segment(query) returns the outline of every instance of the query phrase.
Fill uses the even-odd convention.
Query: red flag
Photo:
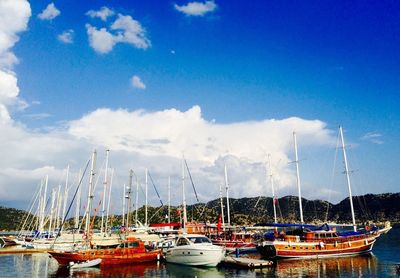
[[[220,233],[222,222],[222,216],[220,215],[218,219],[217,230],[218,233]]]
[[[274,197],[274,205],[277,205],[278,201],[276,197]]]

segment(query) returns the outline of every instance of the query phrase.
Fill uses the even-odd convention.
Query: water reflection
[[[239,269],[227,267],[209,268],[190,267],[172,264],[158,263],[107,267],[95,268],[77,269],[72,271],[66,267],[60,267],[55,260],[51,258],[46,254],[31,254],[21,255],[16,255],[0,256],[0,277],[15,277],[86,277],[90,278],[99,277],[197,277],[304,277],[397,277],[396,270],[396,264],[385,261],[380,261],[372,254],[368,254],[350,257],[320,259],[300,260],[280,260],[272,267],[253,270]]]
[[[277,277],[382,277],[384,273],[390,274],[393,273],[393,266],[380,264],[377,258],[372,254],[365,254],[356,256],[335,258],[300,260],[281,260],[277,262],[275,273]]]

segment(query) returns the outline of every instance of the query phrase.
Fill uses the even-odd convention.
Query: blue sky
[[[291,131],[298,132],[305,197],[337,200],[346,197],[346,186],[329,188],[337,127],[342,124],[345,128],[356,186],[358,194],[398,191],[400,122],[399,70],[400,58],[400,3],[393,1],[214,1],[197,2],[179,1],[28,1],[14,1],[24,6],[27,13],[17,13],[22,26],[3,25],[0,30],[12,43],[1,48],[0,57],[6,53],[13,53],[19,62],[0,63],[2,71],[10,73],[17,79],[19,92],[0,99],[8,114],[2,128],[8,134],[20,134],[13,137],[3,136],[4,143],[15,142],[15,146],[25,145],[12,163],[4,163],[0,187],[5,188],[11,179],[33,191],[40,177],[47,174],[57,183],[67,163],[77,172],[94,147],[101,152],[110,147],[122,183],[126,181],[129,168],[152,168],[161,185],[167,175],[179,175],[179,158],[183,151],[194,168],[203,197],[207,200],[216,198],[222,159],[231,169],[234,197],[270,194],[263,167],[266,153],[272,153],[279,183],[278,195],[295,194],[293,165],[287,164],[293,157]],[[0,196],[7,204],[20,204],[30,198],[16,195]],[[39,150],[47,154],[47,159],[32,158]],[[109,12],[109,17],[100,18],[98,11]],[[160,161],[172,165],[168,173]],[[19,37],[19,41],[12,40],[10,33]],[[163,140],[169,144],[152,144]],[[208,195],[210,185],[214,196]],[[317,193],[315,187],[324,189]]]

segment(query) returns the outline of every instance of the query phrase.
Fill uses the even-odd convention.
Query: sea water
[[[190,267],[164,263],[156,263],[136,265],[112,267],[91,268],[71,271],[65,267],[59,267],[57,262],[46,253],[34,254],[0,255],[0,277],[199,277],[313,277],[399,277],[400,271],[398,273],[396,268],[400,267],[400,225],[395,225],[389,233],[381,236],[377,241],[373,249],[373,253],[347,257],[323,259],[298,260],[278,260],[274,266],[261,269],[251,270],[223,267],[210,268]]]

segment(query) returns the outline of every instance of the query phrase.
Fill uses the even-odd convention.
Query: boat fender
[[[323,248],[324,248],[324,242],[321,241],[320,243],[320,247]]]
[[[161,260],[160,259],[160,254],[157,254],[157,261]]]
[[[348,246],[351,246],[351,242],[348,242]]]
[[[336,241],[335,240],[334,246],[337,247],[338,246],[338,242]]]
[[[365,244],[368,245],[368,241],[369,240],[365,239]]]

